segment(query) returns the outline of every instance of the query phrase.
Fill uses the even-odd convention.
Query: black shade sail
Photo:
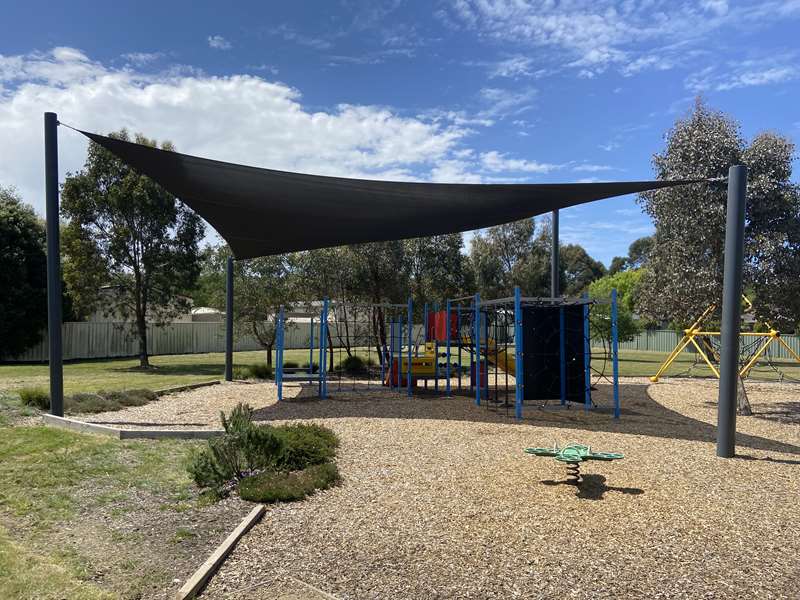
[[[340,245],[411,238],[472,230],[513,221],[596,200],[661,188],[693,183],[697,180],[550,184],[450,184],[376,181],[300,174],[238,165],[163,150],[81,131],[90,139],[110,151],[138,172],[151,178],[198,213],[228,242],[236,258],[241,259]]]

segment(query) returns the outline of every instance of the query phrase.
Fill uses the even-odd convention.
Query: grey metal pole
[[[48,329],[50,390],[51,415],[63,416],[63,366],[62,343],[62,301],[58,183],[58,139],[57,132],[58,122],[56,113],[46,112],[44,116],[46,211],[47,254]]]
[[[558,298],[560,294],[559,285],[559,273],[560,269],[559,264],[559,210],[553,210],[551,221],[552,238],[551,255],[551,298]]]
[[[739,338],[741,311],[742,279],[743,264],[747,170],[745,166],[737,165],[729,168],[725,246],[721,338],[720,377],[718,403],[717,456],[731,459],[735,454],[737,389],[739,366]]]
[[[234,266],[233,257],[228,257],[226,267],[226,311],[225,364],[225,381],[232,381],[233,371],[233,318]]]

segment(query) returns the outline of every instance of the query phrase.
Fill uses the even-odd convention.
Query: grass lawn
[[[219,353],[204,354],[153,356],[150,361],[155,368],[147,371],[138,370],[138,359],[119,359],[70,362],[64,365],[64,382],[66,394],[104,390],[143,388],[154,390],[222,378],[224,368],[224,354]],[[48,387],[48,372],[46,364],[1,364],[0,369],[0,392],[28,386]],[[637,351],[620,351],[620,376],[651,376],[657,371],[660,364],[666,357],[666,353]],[[242,366],[264,362],[265,352],[251,351],[234,353],[234,364]],[[668,371],[667,376],[685,374],[694,361],[694,355],[684,352]],[[285,350],[285,361],[292,361],[302,365],[308,362],[308,350]],[[779,376],[765,364],[753,370],[752,377],[761,380],[774,380]],[[780,363],[780,369],[789,377],[800,380],[800,365],[785,361]],[[706,365],[698,365],[691,372],[692,376],[711,377],[711,372]],[[596,348],[592,366],[598,370],[604,370],[604,359]],[[377,360],[376,352],[358,348],[357,354]],[[468,365],[469,356],[465,350],[462,354],[463,364]],[[611,376],[611,368],[609,362],[605,367],[605,373]],[[336,363],[340,360],[338,350],[335,356]],[[318,361],[318,350],[313,357]]]
[[[21,422],[31,410],[20,407],[15,397],[0,392],[0,598],[106,598],[151,596],[174,585],[173,578],[184,579],[195,569],[208,549],[221,540],[241,516],[224,514],[205,497],[199,495],[184,468],[187,453],[197,442],[171,441],[122,441],[42,426],[28,426]]]

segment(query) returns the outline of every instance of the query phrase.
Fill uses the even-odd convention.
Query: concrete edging
[[[241,537],[255,525],[261,518],[266,510],[265,505],[261,504],[254,508],[222,543],[182,586],[175,596],[176,600],[187,600],[194,597],[205,585],[211,577],[219,568],[224,560],[232,550]]]
[[[212,430],[150,429],[125,429],[110,427],[106,425],[91,423],[67,417],[60,417],[46,413],[41,416],[45,424],[82,433],[100,434],[122,440],[131,439],[208,439],[223,434],[224,430],[216,429]]]
[[[121,430],[103,425],[89,423],[66,417],[61,417],[47,413],[43,413],[42,418],[45,424],[82,433],[91,433],[104,435],[118,439],[121,439]]]

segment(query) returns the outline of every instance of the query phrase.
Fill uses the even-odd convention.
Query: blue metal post
[[[407,394],[410,398],[412,395],[412,379],[411,381],[412,369],[413,323],[413,307],[412,298],[409,296],[408,301],[407,315],[408,327],[407,341],[408,339],[407,362],[408,360],[407,369]]]
[[[612,287],[611,296],[611,320],[612,352],[613,382],[614,410],[614,418],[619,420],[620,416],[619,377],[618,364],[618,310],[617,289]]]
[[[437,393],[439,389],[439,365],[438,361],[439,357],[439,348],[438,337],[436,327],[434,327],[434,337],[435,361],[435,370],[434,389]],[[435,303],[433,307],[435,319],[438,319],[438,303]]]
[[[457,331],[459,338],[457,346],[458,348],[458,380],[459,378],[458,386],[459,392],[462,386],[461,382],[462,370],[462,360],[461,351],[462,347],[461,332],[461,305],[460,302],[457,306]]]
[[[566,405],[567,376],[566,367],[566,325],[565,310],[562,305],[559,309],[559,317],[560,325],[559,332],[560,342],[559,351],[560,373],[560,396],[561,406]]]
[[[394,387],[392,380],[394,377],[394,347],[395,329],[395,325],[394,316],[390,321],[390,331],[389,354],[389,364],[388,368],[389,374],[389,387],[391,391]]]
[[[448,299],[446,303],[446,325],[447,329],[446,344],[446,395],[451,396],[451,354],[451,328],[450,326],[451,322],[450,318],[451,312],[451,301]]]
[[[583,305],[584,321],[584,357],[585,379],[585,410],[588,411],[591,407],[591,350],[590,341],[589,312],[588,295],[584,294],[584,299],[588,301]]]
[[[517,286],[514,291],[514,329],[515,351],[515,417],[521,420],[522,414],[524,385],[523,342],[522,319],[521,296],[521,289]]]
[[[386,376],[385,365],[387,358],[386,353],[386,349],[385,344],[381,344],[380,349],[381,375],[381,385],[383,385],[386,380],[385,378]],[[382,325],[385,327],[385,321]]]
[[[398,317],[397,330],[397,391],[399,392],[401,387],[402,361],[402,352],[403,330],[403,316]]]
[[[424,327],[423,338],[425,343],[429,342],[428,337],[428,318],[429,320],[428,311],[428,304],[427,301],[424,305]]]
[[[309,372],[310,380],[313,375],[313,361],[314,339],[314,319],[315,318],[311,317],[310,324],[310,338],[309,361]]]
[[[476,398],[475,402],[479,407],[481,399],[481,371],[480,348],[481,325],[480,318],[480,296],[477,292],[474,298],[474,329],[475,339],[474,343],[475,355],[474,361],[475,369],[474,376],[476,392]]]
[[[282,389],[283,373],[284,329],[284,309],[281,305],[279,312],[277,323],[277,347],[276,358],[277,362],[276,377],[276,382],[278,390],[278,399],[280,402],[283,398]]]
[[[323,299],[323,308],[320,331],[320,362],[319,369],[320,373],[321,389],[320,397],[323,399],[327,398],[327,337],[329,301],[327,297]]]

